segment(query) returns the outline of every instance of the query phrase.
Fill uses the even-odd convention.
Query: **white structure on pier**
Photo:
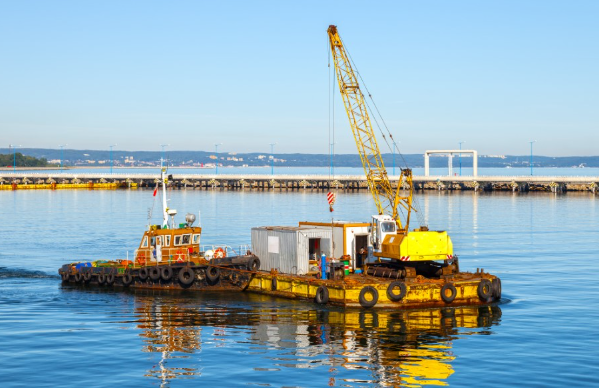
[[[449,171],[448,175],[451,176],[453,175],[453,167],[452,163],[454,154],[472,154],[473,160],[473,176],[476,177],[478,168],[478,156],[477,151],[473,150],[428,150],[424,152],[425,170],[425,176],[428,177],[430,172],[429,165],[429,158],[430,154],[444,154],[448,156],[448,167]]]

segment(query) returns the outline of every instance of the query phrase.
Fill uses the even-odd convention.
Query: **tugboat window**
[[[142,245],[143,248],[147,248],[148,246],[148,239],[146,235],[143,240]]]
[[[165,246],[170,246],[171,238],[171,236],[165,236]]]
[[[177,235],[176,237],[175,235],[174,241],[174,245],[177,246],[181,245],[181,235]]]
[[[182,235],[182,244],[185,245],[190,244],[191,239],[191,235],[189,234],[184,234],[186,235]]]
[[[193,237],[193,244],[199,244],[200,236],[200,234],[194,234]]]

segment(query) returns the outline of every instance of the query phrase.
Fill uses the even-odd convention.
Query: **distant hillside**
[[[16,164],[16,167],[48,167],[49,165],[48,161],[44,158],[39,158],[30,156],[26,156],[19,152],[17,152],[16,155],[11,153],[7,154],[0,154],[0,166],[5,167],[13,167],[13,163]]]
[[[169,165],[177,166],[190,166],[213,165],[217,162],[224,166],[265,166],[270,165],[270,155],[266,153],[219,153],[200,151],[169,151],[165,153]],[[93,150],[76,150],[64,149],[63,154],[63,165],[68,166],[96,166],[101,167],[110,165],[110,154],[108,150],[103,151]],[[113,150],[113,165],[134,167],[141,166],[155,166],[160,165],[161,151],[127,151]],[[274,154],[274,166],[299,167],[325,167],[330,165],[330,154],[301,154]],[[599,167],[599,156],[580,156],[558,157],[534,156],[533,163],[535,167]],[[60,164],[61,153],[60,149],[32,149],[22,148],[17,155],[17,166],[44,166],[44,163]],[[479,155],[479,167],[529,167],[530,155],[513,156],[509,155]],[[334,165],[338,167],[361,167],[361,162],[357,154],[342,154],[334,156]],[[422,154],[411,154],[402,156],[408,166],[413,168],[424,167],[424,158]],[[447,167],[447,156],[430,156],[431,167]],[[2,166],[12,166],[12,153],[6,148],[0,150],[3,154]],[[472,159],[465,153],[462,157],[462,166],[467,167],[472,166]],[[393,165],[393,154],[384,154],[383,159],[388,168]],[[401,157],[396,154],[395,159],[395,166],[405,166]],[[460,159],[454,154],[453,165],[457,167]],[[38,164],[26,165],[22,163],[32,163],[39,158]]]

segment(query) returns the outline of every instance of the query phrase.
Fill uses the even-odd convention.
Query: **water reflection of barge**
[[[501,309],[497,306],[487,306],[395,311],[386,309],[380,310],[325,310],[304,305],[288,305],[282,308],[269,304],[269,299],[260,295],[231,296],[221,293],[210,293],[202,300],[191,299],[188,295],[167,295],[160,291],[135,290],[135,313],[144,345],[141,351],[160,355],[160,362],[147,374],[164,381],[199,376],[204,365],[196,365],[196,369],[181,368],[188,365],[176,355],[183,353],[198,353],[206,346],[219,346],[218,342],[241,341],[249,348],[266,346],[273,352],[285,351],[284,368],[317,368],[322,365],[332,372],[330,378],[349,383],[357,377],[363,378],[362,384],[375,384],[383,386],[399,386],[444,385],[453,372],[453,344],[465,336],[493,333],[490,329],[501,320]],[[269,370],[268,360],[277,360],[273,355],[265,355],[265,360],[258,365],[264,371]],[[244,327],[247,338],[239,338],[239,327]],[[312,377],[317,379],[321,372]]]

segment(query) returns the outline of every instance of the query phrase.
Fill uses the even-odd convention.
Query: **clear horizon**
[[[470,149],[486,155],[528,155],[532,140],[535,156],[582,156],[599,154],[599,94],[599,52],[595,49],[599,34],[599,2],[582,0],[574,3],[547,0],[487,2],[468,0],[411,2],[401,1],[355,2],[324,2],[282,3],[269,1],[208,3],[183,0],[173,4],[157,1],[95,2],[33,0],[0,4],[2,42],[0,125],[4,147],[13,144],[28,148],[109,149],[131,151],[161,151],[160,144],[169,144],[168,152],[190,148],[212,152],[219,143],[219,153],[269,153],[273,142],[275,154],[329,154],[329,142],[335,143],[335,154],[355,154],[355,145],[338,90],[334,88],[330,96],[334,101],[334,135],[329,135],[329,75],[326,28],[334,23],[403,154],[418,154],[434,149]],[[391,153],[379,135],[379,145],[383,153]]]

